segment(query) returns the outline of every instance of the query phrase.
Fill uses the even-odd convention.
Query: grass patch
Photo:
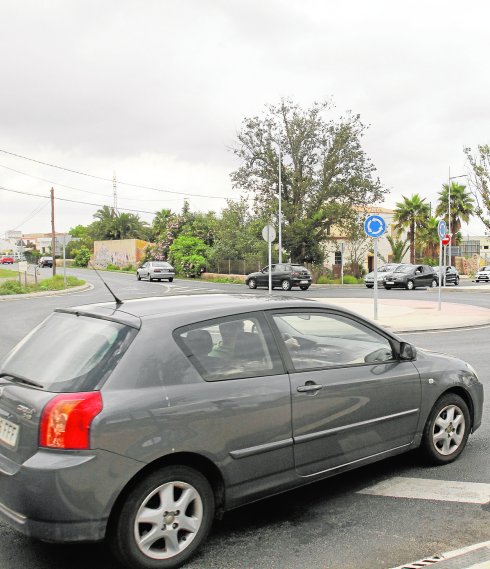
[[[207,278],[207,277],[202,279],[203,281],[210,282],[220,283],[231,284],[244,284],[245,280],[241,280],[237,278],[229,277],[217,277]]]
[[[18,273],[16,271],[8,270],[1,268],[0,269],[0,278],[14,278],[16,277]]]
[[[10,280],[6,281],[0,285],[0,295],[4,295],[25,294],[35,292],[63,290],[64,288],[64,279],[62,275],[57,275],[53,277],[39,281],[37,285],[33,284],[29,284],[26,286],[19,284],[18,280]],[[84,281],[72,276],[67,276],[66,280],[67,288],[84,285],[86,281]]]
[[[336,279],[323,275],[318,278],[317,283],[320,284],[341,284],[341,279],[336,277]],[[351,275],[344,275],[343,284],[364,284],[364,280],[361,278],[359,279]]]

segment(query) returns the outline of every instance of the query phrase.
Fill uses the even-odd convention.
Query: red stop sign
[[[441,240],[441,244],[445,246],[449,244],[450,242],[450,237],[451,236],[447,235]]]

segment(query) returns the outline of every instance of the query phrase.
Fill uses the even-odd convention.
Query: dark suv
[[[434,270],[434,268],[428,265],[422,265],[402,264],[392,273],[385,277],[383,284],[384,288],[388,290],[394,287],[404,288],[411,290],[417,287],[436,287],[438,284],[438,276]]]
[[[272,265],[272,288],[279,287],[286,291],[290,290],[293,286],[297,286],[302,290],[307,290],[311,284],[312,280],[310,271],[302,265],[286,263],[280,263]],[[261,286],[269,287],[269,266],[263,268],[260,272],[251,273],[246,278],[246,283],[251,290]]]

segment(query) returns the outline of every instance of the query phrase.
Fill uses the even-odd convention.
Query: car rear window
[[[18,344],[7,355],[0,366],[0,376],[10,376],[13,381],[22,381],[36,385],[46,390],[56,392],[73,392],[97,389],[109,375],[137,333],[135,329],[117,322],[75,314],[53,313]]]

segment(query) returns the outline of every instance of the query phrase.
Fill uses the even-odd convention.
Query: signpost
[[[275,228],[270,224],[263,227],[262,236],[265,241],[268,242],[268,256],[269,290],[269,295],[272,291],[272,268],[271,266],[272,262],[271,260],[272,256],[271,252],[272,248],[272,242],[275,240],[276,236]]]
[[[386,230],[386,223],[383,218],[378,215],[369,215],[364,222],[364,230],[366,234],[374,239],[374,312],[374,320],[377,320],[378,310],[377,311],[378,295],[377,266],[378,264],[378,238],[384,234]]]
[[[443,268],[442,256],[443,246],[447,244],[443,242],[449,237],[447,234],[447,228],[446,224],[444,220],[440,220],[438,224],[438,229],[437,229],[440,242],[439,263],[438,288],[438,310],[441,311],[441,282],[444,277],[445,273],[445,265]]]

